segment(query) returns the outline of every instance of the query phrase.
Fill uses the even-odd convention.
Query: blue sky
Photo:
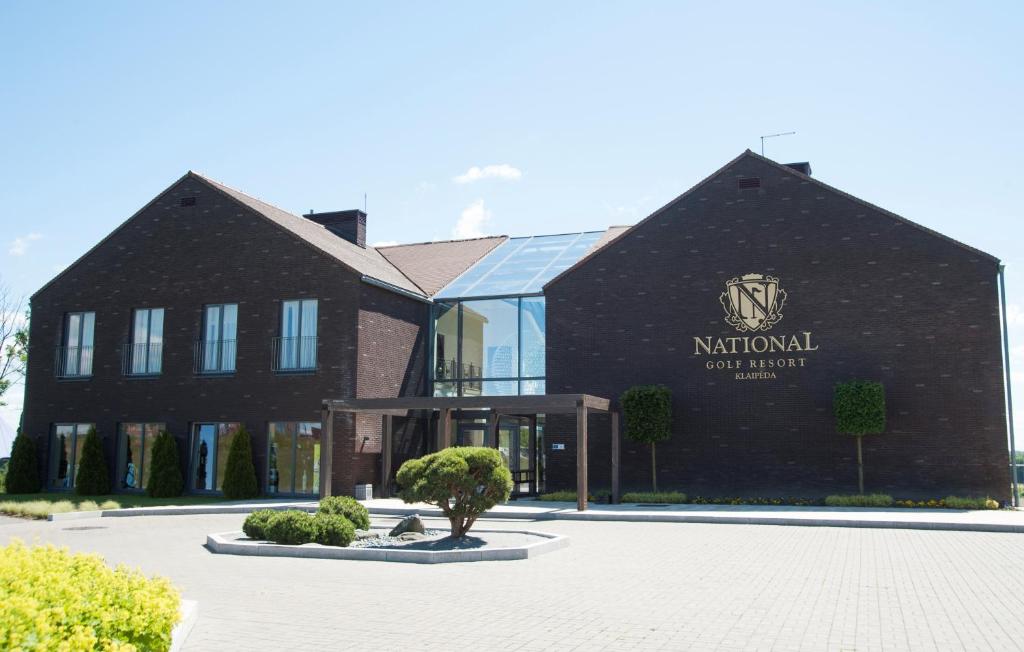
[[[760,135],[795,130],[797,135],[769,141],[766,154],[781,161],[810,160],[817,178],[1000,257],[1006,262],[1018,400],[1024,413],[1024,283],[1020,191],[1024,95],[1021,3],[591,3],[264,3],[252,2],[100,3],[18,2],[0,2],[0,242],[0,279],[28,296],[189,168],[295,212],[361,207],[367,195],[370,242],[426,240],[479,233],[521,234],[589,229],[636,222],[748,147],[757,150]],[[15,389],[0,417],[16,424],[21,389]],[[457,182],[476,165],[481,178]]]

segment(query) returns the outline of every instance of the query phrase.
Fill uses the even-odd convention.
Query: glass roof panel
[[[540,292],[545,284],[561,272],[575,264],[604,235],[603,231],[511,238],[496,248],[435,295],[437,299],[527,294]]]

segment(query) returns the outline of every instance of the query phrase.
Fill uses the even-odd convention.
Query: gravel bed
[[[413,540],[404,540],[397,537],[391,537],[386,532],[382,532],[377,536],[353,541],[348,547],[353,548],[372,548],[405,546],[414,543],[437,540],[448,535],[450,531],[437,529],[426,529],[424,533],[426,538]]]

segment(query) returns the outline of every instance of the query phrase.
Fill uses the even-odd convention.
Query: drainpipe
[[[1004,265],[1000,263],[999,268],[999,280],[1002,322],[1002,340],[1003,349],[1006,399],[1010,453],[1010,465],[1012,477],[1012,499],[1011,504],[1015,507],[1019,507],[1019,489],[1017,477],[1015,440],[1009,351],[1008,338],[1007,311],[1006,306]]]

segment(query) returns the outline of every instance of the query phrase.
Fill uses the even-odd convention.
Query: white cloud
[[[1013,303],[1008,303],[1006,307],[1006,320],[1008,326],[1024,326],[1024,310],[1020,305]]]
[[[464,173],[453,178],[454,182],[460,184],[465,184],[484,179],[493,178],[508,180],[517,180],[521,178],[522,173],[519,169],[507,164],[499,164],[495,165],[488,165],[481,167],[475,166],[471,167]]]
[[[457,239],[481,237],[485,235],[484,230],[485,226],[491,219],[492,215],[490,211],[485,208],[483,199],[478,199],[463,210],[452,232],[452,236]]]
[[[11,243],[8,252],[11,256],[23,256],[27,251],[31,242],[41,239],[42,235],[39,233],[31,233],[24,236],[15,238]]]
[[[391,240],[382,241],[376,242],[371,244],[372,247],[386,247],[398,245],[400,243],[397,241]]]

